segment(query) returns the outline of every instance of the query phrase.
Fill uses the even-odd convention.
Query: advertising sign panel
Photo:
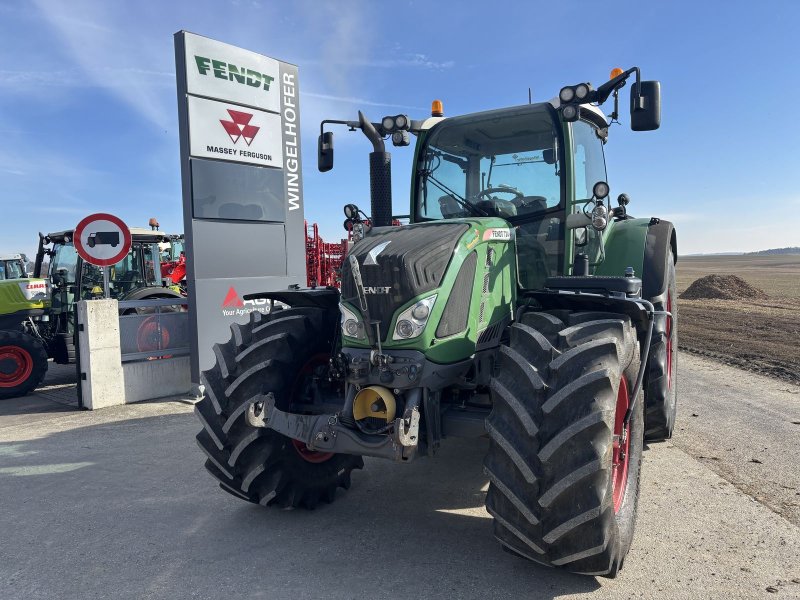
[[[194,157],[201,157],[282,168],[283,162],[281,143],[281,115],[253,109],[246,109],[237,105],[189,96],[188,100],[189,120],[191,124],[190,139],[190,154]]]
[[[199,384],[199,372],[214,366],[213,344],[228,341],[231,323],[246,323],[251,312],[268,312],[268,301],[244,299],[246,294],[282,290],[305,281],[305,241],[300,152],[298,72],[296,66],[182,30],[175,34],[176,67],[183,198],[192,357],[192,381]]]

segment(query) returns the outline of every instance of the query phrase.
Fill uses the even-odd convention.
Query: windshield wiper
[[[474,216],[481,216],[485,217],[490,215],[483,210],[474,205],[452,190],[428,173],[423,173],[423,181],[425,184],[429,180],[440,190],[449,195]]]
[[[441,191],[449,195],[464,208],[474,216],[490,216],[487,212],[479,208],[451,189],[436,178],[432,174],[435,169],[430,167],[418,170],[423,179],[424,193],[427,200],[427,182],[429,180]],[[440,160],[441,156],[433,155]],[[430,165],[430,158],[427,163]]]

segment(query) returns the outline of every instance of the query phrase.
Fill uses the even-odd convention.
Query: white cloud
[[[50,27],[64,46],[84,77],[78,80],[107,90],[129,106],[144,119],[163,130],[174,126],[174,106],[170,105],[170,100],[174,100],[164,89],[166,85],[173,85],[172,54],[169,50],[169,41],[164,44],[155,44],[142,38],[126,35],[128,14],[113,10],[117,5],[113,3],[89,3],[78,0],[68,3],[63,3],[52,0],[35,0],[42,18]],[[73,15],[93,15],[92,19],[78,18]],[[56,80],[64,81],[64,75],[60,74]]]

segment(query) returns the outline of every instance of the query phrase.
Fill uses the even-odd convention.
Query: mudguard
[[[281,291],[247,294],[242,297],[246,300],[265,299],[278,301],[293,307],[312,307],[328,309],[338,307],[340,294],[338,289],[334,288],[323,288],[292,289]]]
[[[667,284],[667,260],[671,249],[674,262],[677,263],[677,238],[673,223],[664,220],[651,219],[647,232],[642,275],[643,283],[643,296],[654,304],[664,303]]]
[[[677,262],[677,241],[674,227],[671,222],[654,218],[648,219],[629,219],[615,223],[605,241],[605,259],[595,270],[595,275],[622,276],[627,267],[633,267],[636,275],[642,278],[643,288],[641,296],[655,304],[663,302],[666,289],[667,257],[671,247],[674,262]]]
[[[118,299],[121,300],[134,300],[147,299],[156,297],[161,298],[184,298],[181,294],[172,289],[164,287],[142,287],[134,290],[128,294]]]

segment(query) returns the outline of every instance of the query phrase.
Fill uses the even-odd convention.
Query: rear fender
[[[642,279],[643,283],[643,296],[649,300],[655,305],[665,303],[668,284],[667,277],[668,270],[669,250],[672,249],[672,259],[676,264],[678,259],[676,234],[673,224],[667,221],[653,219],[648,229],[646,241]]]
[[[623,276],[627,267],[632,267],[636,275],[642,278],[642,297],[650,301],[654,304],[663,303],[667,285],[667,258],[672,248],[673,261],[677,262],[677,241],[673,223],[652,217],[651,219],[629,219],[615,223],[605,241],[605,259],[595,270],[595,275]]]

